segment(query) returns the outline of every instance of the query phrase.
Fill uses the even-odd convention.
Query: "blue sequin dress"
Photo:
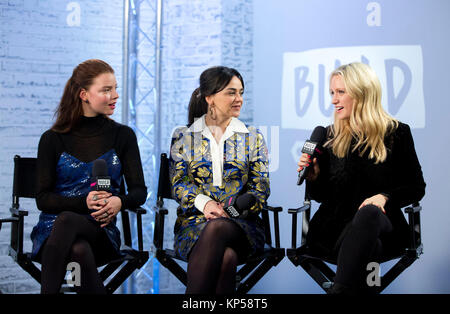
[[[63,196],[70,197],[87,195],[90,191],[90,184],[93,161],[87,163],[79,160],[70,154],[63,152],[58,161],[56,169],[56,183],[54,192]],[[38,223],[33,229],[30,236],[33,244],[32,253],[32,258],[35,259],[45,241],[49,236],[52,230],[57,214],[52,214],[41,212]],[[111,179],[111,193],[118,196],[122,177],[121,173],[122,165],[114,149],[111,149],[97,159],[104,159],[108,166],[108,172]],[[116,226],[116,217],[104,229],[114,249],[119,253],[121,243],[120,232]],[[88,214],[83,214],[89,219],[97,223],[93,217]]]

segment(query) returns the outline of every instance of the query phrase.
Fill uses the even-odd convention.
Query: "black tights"
[[[367,272],[366,268],[369,262],[378,261],[384,251],[380,237],[392,230],[392,224],[385,214],[377,207],[373,205],[367,205],[358,210],[353,219],[352,224],[340,247],[337,260],[337,269],[335,283],[354,289],[364,288],[368,287],[366,281]]]
[[[193,248],[188,259],[187,278],[187,285],[186,294],[231,294],[235,292],[236,274],[237,266],[241,257],[248,251],[249,247],[248,241],[244,232],[236,223],[227,218],[219,218],[208,221],[197,242]]]
[[[58,293],[64,280],[67,264],[74,261],[80,265],[80,286],[76,287],[77,293],[106,294],[105,288],[97,270],[96,258],[108,256],[112,247],[109,243],[106,232],[93,222],[81,215],[71,212],[63,212],[56,217],[51,233],[42,250],[41,261],[42,266],[41,281],[41,293],[46,294],[54,294]]]

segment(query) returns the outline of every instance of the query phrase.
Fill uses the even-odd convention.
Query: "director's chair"
[[[311,211],[311,200],[305,190],[305,198],[302,206],[298,208],[288,209],[288,213],[292,215],[292,246],[286,250],[286,254],[289,260],[296,266],[301,266],[326,293],[331,288],[334,283],[335,273],[326,263],[336,265],[336,260],[325,258],[314,254],[306,242],[306,237],[309,226]],[[416,261],[423,252],[423,247],[421,239],[421,235],[420,212],[422,208],[419,203],[415,203],[403,209],[408,216],[409,233],[409,245],[399,254],[383,257],[380,262],[382,263],[396,259],[400,259],[382,276],[380,276],[380,285],[375,285],[371,288],[373,293],[380,293],[407,268],[415,261]],[[301,241],[301,245],[297,248],[297,215],[302,212]]]
[[[18,265],[32,276],[36,281],[41,282],[41,270],[36,265],[36,261],[32,259],[31,252],[23,252],[24,234],[24,219],[28,215],[28,211],[21,209],[19,202],[20,198],[36,198],[36,158],[23,158],[17,155],[14,158],[14,170],[13,183],[12,204],[10,208],[11,217],[0,220],[0,230],[2,223],[11,223],[11,235],[9,249],[9,254]],[[108,262],[100,272],[100,276],[104,282],[107,293],[111,294],[137,269],[141,268],[145,264],[149,257],[149,252],[143,249],[142,222],[142,215],[147,213],[145,209],[140,207],[136,208],[121,209],[122,231],[124,243],[121,248],[122,257],[112,261]],[[131,227],[130,223],[129,212],[136,213],[138,238],[138,249],[132,247]],[[63,285],[60,292],[74,292],[76,287]],[[120,187],[124,191],[125,187]]]
[[[273,267],[277,265],[285,257],[285,250],[280,248],[279,221],[278,213],[282,211],[282,207],[272,207],[268,206],[262,210],[261,215],[265,228],[266,242],[264,252],[259,255],[253,256],[245,262],[242,267],[238,270],[236,278],[237,294],[245,294]],[[173,249],[163,248],[165,216],[168,214],[168,210],[164,207],[164,199],[173,199],[171,192],[171,187],[169,175],[169,161],[166,153],[161,154],[157,199],[155,210],[154,244],[156,249],[156,257],[160,263],[170,271],[183,285],[187,285],[187,275],[185,270],[180,266],[179,262],[187,262],[176,255]],[[272,238],[268,210],[273,213],[275,240],[275,247],[272,246]]]

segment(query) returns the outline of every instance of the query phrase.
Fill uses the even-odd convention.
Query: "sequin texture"
[[[93,161],[86,163],[79,160],[75,157],[63,151],[58,161],[56,169],[57,177],[54,192],[67,197],[87,195],[90,191],[90,185]],[[32,258],[36,257],[42,245],[50,234],[57,214],[52,214],[41,212],[38,223],[33,229],[30,236],[33,243],[32,254]],[[112,195],[118,195],[122,178],[121,169],[121,163],[114,149],[112,149],[97,159],[104,159],[107,163],[109,175],[111,178]],[[120,237],[120,232],[116,226],[116,218],[104,228],[114,248],[119,251],[121,242]],[[93,219],[90,215],[86,214],[89,219]]]

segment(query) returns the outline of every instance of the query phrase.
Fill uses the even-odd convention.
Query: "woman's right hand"
[[[207,202],[204,208],[203,212],[204,214],[206,219],[209,220],[222,217],[228,218],[229,217],[223,208],[223,205],[217,202],[211,200]]]
[[[88,208],[96,211],[101,209],[106,205],[105,200],[105,199],[109,198],[112,194],[108,192],[104,191],[90,191],[86,198],[86,203]]]
[[[311,181],[315,181],[320,173],[320,169],[318,163],[317,158],[313,158],[312,163],[312,167],[308,170],[308,174],[306,178],[306,180]],[[302,153],[299,160],[298,164],[299,168],[298,167],[297,172],[299,172],[305,167],[309,166],[311,162],[310,155],[306,154],[307,153]]]

